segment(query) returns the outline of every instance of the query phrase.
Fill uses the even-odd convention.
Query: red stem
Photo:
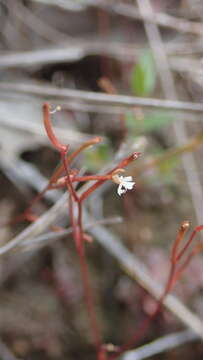
[[[102,176],[98,175],[89,175],[85,176],[73,176],[75,177],[70,176],[71,182],[84,182],[89,181],[102,180],[107,181],[105,180],[110,180],[112,179],[112,175],[106,175]],[[57,183],[50,186],[50,190],[51,189],[63,188],[66,183],[66,178],[65,176],[59,179],[58,179]]]
[[[72,184],[72,182],[69,174],[68,163],[66,157],[66,152],[62,151],[61,150],[60,156],[61,154],[61,159],[64,167],[65,175],[66,173],[65,179],[66,185],[68,190],[73,197],[76,202],[80,201],[79,200],[79,199],[75,190]]]
[[[56,149],[60,152],[67,152],[67,146],[60,143],[54,133],[52,129],[51,123],[50,120],[50,106],[48,103],[44,103],[46,104],[43,104],[43,113],[44,125],[48,136],[51,142]]]
[[[143,322],[140,328],[136,329],[135,333],[132,336],[129,341],[120,348],[119,352],[109,357],[109,360],[111,360],[115,359],[128,349],[130,349],[133,344],[143,338],[143,337],[148,330],[152,322],[161,310],[163,303],[164,300],[168,294],[171,290],[173,285],[173,280],[175,272],[175,266],[176,265],[172,264],[165,289],[162,295],[157,303],[156,309],[154,311],[150,316],[150,317],[143,321]]]
[[[137,159],[140,154],[139,152],[135,152],[128,157],[123,160],[114,168],[105,175],[105,176],[112,175],[115,171],[115,170],[126,167],[129,163],[136,159]],[[103,184],[106,180],[106,179],[104,180],[100,180],[98,181],[94,184],[82,194],[79,200],[81,202],[85,200],[90,194]]]
[[[69,200],[69,205],[70,221],[73,228],[73,234],[79,259],[81,271],[83,285],[86,305],[88,310],[90,324],[95,344],[98,354],[100,353],[101,345],[101,338],[96,318],[92,293],[89,282],[88,270],[86,261],[84,243],[82,236],[83,236],[82,215],[82,204],[77,202],[78,213],[77,220],[77,224],[76,224],[74,215],[73,206],[73,200],[71,194]]]
[[[78,227],[77,238],[75,238],[76,242],[76,245],[80,261],[81,270],[82,276],[85,295],[85,298],[88,310],[91,328],[92,330],[92,334],[95,340],[95,343],[98,353],[100,352],[101,344],[101,337],[97,322],[92,292],[90,286],[89,282],[88,269],[85,254],[84,242],[82,236],[83,236],[82,215],[82,204],[78,202]]]
[[[149,328],[151,323],[160,311],[164,300],[169,293],[172,289],[177,281],[179,279],[183,272],[189,264],[193,257],[195,255],[202,250],[203,246],[203,242],[195,246],[190,254],[186,258],[182,265],[177,270],[177,264],[180,259],[187,249],[193,240],[196,234],[203,229],[203,225],[196,228],[193,232],[188,241],[178,255],[177,254],[180,243],[189,227],[189,222],[184,222],[181,226],[176,239],[174,245],[172,249],[171,263],[171,267],[166,286],[164,291],[161,297],[158,302],[155,310],[150,317],[150,318],[145,320],[142,325],[134,334],[128,342],[121,347],[119,353],[110,356],[109,360],[113,360],[119,356],[125,351],[129,349],[135,342],[140,340]]]
[[[106,175],[102,176],[98,175],[86,175],[88,176],[74,177],[72,181],[74,182],[76,181],[81,182],[90,181],[99,180],[97,181],[103,180],[101,181],[111,180],[112,178],[112,176],[110,175]]]
[[[52,187],[52,184],[56,182],[59,177],[60,177],[64,170],[64,166],[62,163],[56,170],[51,177],[48,183],[44,189],[39,193],[37,195],[30,203],[30,204],[23,214],[17,217],[5,224],[6,225],[11,223],[11,224],[22,220],[27,219],[27,215],[30,211],[33,206],[41,199],[46,192],[47,190],[57,188],[57,186],[53,185]],[[101,137],[97,136],[96,137],[90,140],[89,140],[83,144],[76,150],[65,158],[68,163],[72,162],[79,153],[86,149],[88,147],[97,144],[101,141]],[[64,187],[65,183],[65,181],[63,185]]]
[[[185,252],[188,248],[192,242],[197,233],[201,231],[202,229],[203,231],[203,225],[196,227],[192,233],[189,239],[183,248],[179,253],[176,258],[176,262],[179,261],[184,254]]]
[[[177,261],[177,254],[179,247],[180,243],[183,239],[185,234],[189,228],[189,223],[190,222],[186,221],[182,223],[177,236],[175,241],[174,242],[174,246],[173,244],[171,255],[171,259],[172,263],[176,263]]]

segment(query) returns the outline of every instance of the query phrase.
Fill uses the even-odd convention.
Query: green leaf
[[[138,121],[135,116],[132,112],[129,111],[125,113],[125,117],[126,125],[128,129],[129,130],[133,132],[137,131],[138,129]]]
[[[176,182],[177,178],[177,167],[179,166],[180,160],[181,162],[180,156],[171,156],[170,159],[167,155],[169,150],[164,150],[160,147],[156,145],[157,146],[151,149],[152,154],[155,158],[159,157],[158,158],[162,159],[157,165],[156,167],[157,171],[151,172],[149,174],[144,180],[150,183],[154,183],[162,181],[162,183],[167,184],[172,184]],[[164,159],[164,155],[166,156]]]
[[[159,113],[155,113],[147,115],[144,118],[142,126],[144,132],[145,131],[149,131],[156,130],[165,125],[173,121],[174,117],[172,117],[169,113],[163,112],[157,112]]]
[[[85,164],[88,168],[90,170],[99,170],[105,163],[109,161],[109,160],[112,156],[112,152],[111,148],[109,144],[98,144],[97,147],[85,150],[84,154],[85,158]]]
[[[159,168],[160,173],[164,176],[168,176],[179,164],[180,160],[180,158],[176,157],[170,157],[172,158],[168,159],[167,160],[160,163]]]
[[[155,65],[153,57],[150,50],[145,50],[143,54],[140,57],[137,64],[134,67],[132,74],[132,89],[134,94],[140,96],[145,96],[151,94],[154,89],[156,81],[156,72]]]
[[[176,170],[180,162],[180,157],[171,157],[171,158],[161,162],[158,167],[159,170],[159,174],[164,182],[169,184],[174,182],[176,178]]]
[[[169,123],[175,119],[175,116],[174,116],[168,112],[163,112],[163,111],[151,113],[146,115],[145,116],[144,118],[140,120],[136,119],[135,115],[131,112],[127,111],[125,115],[126,121],[127,126],[130,131],[136,133],[136,134],[140,133],[145,132],[156,130],[163,126],[164,126]]]

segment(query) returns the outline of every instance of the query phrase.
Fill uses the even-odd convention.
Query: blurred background
[[[61,111],[51,115],[57,136],[73,150],[95,135],[102,136],[102,143],[81,153],[74,165],[84,173],[91,174],[103,173],[135,150],[142,154],[127,170],[136,183],[135,188],[120,198],[113,183],[107,183],[92,195],[85,204],[85,225],[95,241],[87,246],[87,258],[98,318],[104,343],[118,345],[125,343],[133,332],[154,310],[156,303],[149,283],[143,283],[136,269],[142,268],[149,272],[153,286],[165,283],[169,270],[170,250],[181,222],[188,219],[192,229],[203,223],[202,121],[203,53],[203,2],[198,0],[0,0],[0,135],[0,247],[6,246],[14,238],[11,250],[0,257],[0,356],[1,360],[30,359],[96,359],[84,300],[79,264],[72,237],[67,233],[59,238],[51,229],[52,225],[69,228],[68,212],[63,201],[53,212],[51,207],[62,199],[62,190],[47,191],[43,200],[36,204],[34,211],[41,220],[41,226],[17,220],[38,192],[43,189],[60,160],[58,155],[49,142],[43,127],[42,104],[48,101],[53,109],[60,104]],[[126,352],[121,359],[202,359],[202,344],[189,321],[187,325],[178,317],[174,308],[163,309],[134,348],[136,352],[132,357]],[[203,264],[202,255],[197,255],[174,290],[174,294],[198,319],[203,330]],[[134,258],[134,271],[129,269],[129,256]],[[154,351],[149,342],[159,340],[163,340],[163,346],[157,341]]]

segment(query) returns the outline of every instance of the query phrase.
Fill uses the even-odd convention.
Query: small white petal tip
[[[52,110],[50,110],[50,114],[53,114],[57,112],[57,111],[61,111],[61,106],[57,105],[59,106],[57,106]]]
[[[132,190],[135,184],[136,183],[132,181],[132,176],[122,177],[124,176],[119,176],[119,185],[117,191],[118,195],[120,196],[125,193],[128,191],[126,190]]]

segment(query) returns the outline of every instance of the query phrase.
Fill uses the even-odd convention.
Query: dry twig
[[[110,12],[126,17],[130,19],[143,20],[147,22],[153,23],[159,26],[172,29],[179,32],[184,33],[192,34],[196,35],[201,36],[203,35],[203,28],[202,23],[195,21],[191,21],[159,12],[152,16],[149,14],[142,15],[139,9],[134,6],[130,4],[127,4],[121,1],[111,1],[111,2],[104,0],[85,0],[78,4],[78,7],[74,6],[76,1],[66,1],[66,4],[64,1],[52,0],[30,0],[36,2],[43,3],[49,6],[57,6],[66,10],[81,10],[88,6],[92,6],[103,9]]]
[[[78,101],[79,103],[83,102],[86,104],[119,106],[125,108],[132,108],[138,106],[142,106],[148,108],[159,108],[183,111],[199,112],[203,112],[203,104],[201,103],[186,102],[173,100],[166,100],[150,98],[142,98],[130,96],[122,95],[112,95],[79,90],[65,89],[55,87],[48,85],[39,85],[31,83],[30,84],[14,83],[6,83],[0,82],[0,92],[3,92],[5,96],[5,92],[27,94],[31,94],[45,98],[53,99],[55,102],[57,97],[58,100],[62,100],[66,99]]]
[[[149,343],[134,350],[128,351],[123,355],[122,360],[142,360],[150,357],[170,350],[182,345],[199,339],[193,332],[189,330],[184,330],[186,331],[183,331],[164,336],[153,341]]]
[[[130,276],[137,281],[139,285],[146,289],[149,293],[158,300],[163,292],[163,288],[156,281],[151,278],[151,275],[141,261],[134,255],[128,251],[118,238],[103,226],[99,225],[88,230],[103,248],[117,260],[122,269]],[[43,232],[56,221],[67,213],[67,194],[64,194],[51,208],[34,223],[29,226],[15,238],[3,247],[0,248],[0,255],[4,254],[14,249],[25,241],[30,240],[39,235]],[[164,299],[164,304],[168,310],[169,310],[179,318],[183,324],[187,326],[203,339],[203,324],[197,315],[194,314],[173,295],[169,295]],[[95,221],[88,214],[86,210],[84,213],[84,223],[91,223]],[[81,190],[82,192],[86,186],[84,185]],[[25,260],[25,261],[29,259],[29,255]]]
[[[164,94],[167,99],[177,99],[178,97],[173,76],[170,70],[168,61],[161,35],[161,34],[156,24],[149,23],[144,20],[145,28],[149,42],[151,48],[156,62],[159,76]],[[184,153],[182,157],[182,161],[188,184],[194,208],[197,221],[200,224],[202,220],[202,213],[203,209],[202,205],[203,201],[203,192],[199,176],[197,167],[193,153]],[[187,142],[187,132],[184,123],[175,121],[173,124],[174,131],[178,145],[180,146]],[[146,15],[151,17],[155,16],[150,0],[137,0],[137,2],[140,12],[144,19]]]

